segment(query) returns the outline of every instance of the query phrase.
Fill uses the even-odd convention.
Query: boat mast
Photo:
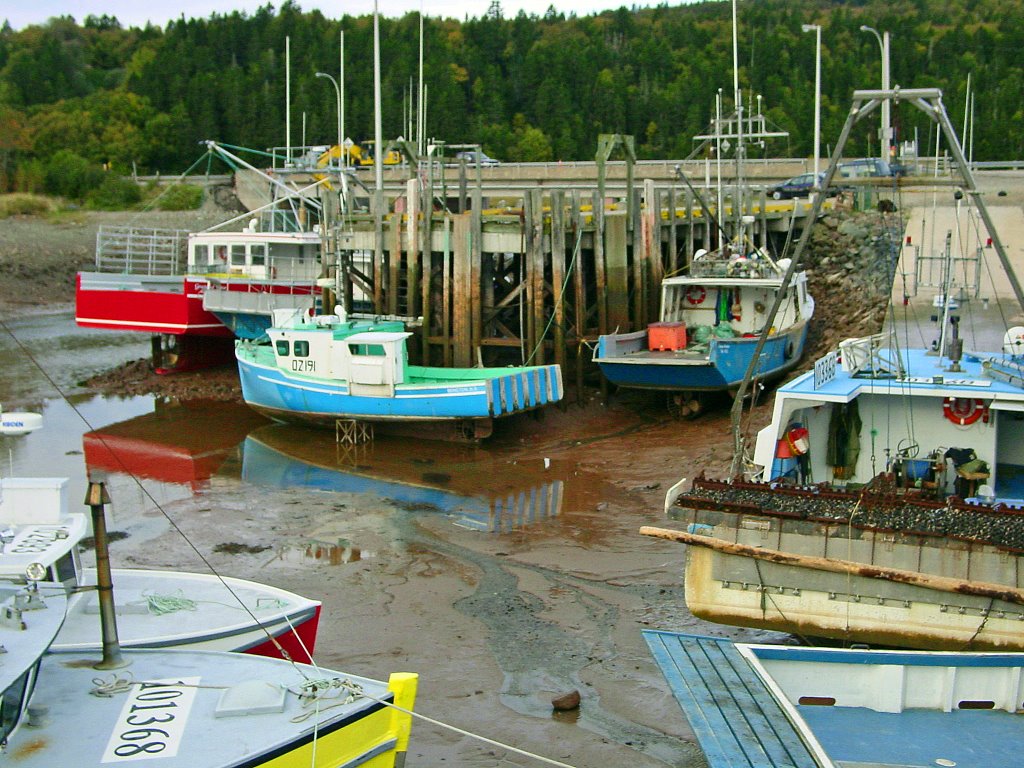
[[[738,41],[737,0],[732,0],[733,50],[733,70],[734,104],[736,112],[737,122],[736,173],[736,194],[733,202],[734,208],[733,212],[736,220],[734,239],[738,240],[741,248],[744,235],[743,226],[744,198],[744,170],[743,163],[745,151],[743,124],[743,117],[742,96],[739,86],[738,61]]]

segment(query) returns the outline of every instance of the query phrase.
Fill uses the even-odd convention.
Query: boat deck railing
[[[187,261],[188,230],[147,228],[143,227],[107,227],[101,226],[97,233],[95,263],[97,272],[138,275],[167,276],[183,274]]]

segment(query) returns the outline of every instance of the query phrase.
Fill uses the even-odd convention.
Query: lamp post
[[[345,150],[343,144],[341,111],[342,109],[342,100],[340,87],[336,79],[332,75],[322,72],[315,72],[316,78],[326,78],[331,82],[335,90],[337,99],[337,141],[339,149],[339,168],[345,167],[343,154]]]
[[[882,91],[890,91],[890,71],[889,62],[890,58],[889,33],[885,32],[881,34],[875,29],[866,25],[861,25],[860,31],[869,32],[873,34],[878,42],[881,50],[882,78]],[[891,143],[891,133],[890,112],[891,104],[890,100],[884,99],[881,105],[881,126],[880,141],[883,157],[886,162],[890,161]]]
[[[816,24],[802,24],[802,31],[807,32],[815,31],[816,35],[815,80],[814,135],[814,164],[813,169],[816,187],[818,182],[820,150],[820,121],[821,79],[821,26]]]

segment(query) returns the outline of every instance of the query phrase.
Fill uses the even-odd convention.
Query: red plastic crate
[[[685,349],[687,345],[687,336],[685,324],[680,322],[657,322],[648,325],[648,333],[649,351],[673,351]]]

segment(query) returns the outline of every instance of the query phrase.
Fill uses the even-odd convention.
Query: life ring
[[[951,422],[961,426],[972,425],[985,415],[987,423],[987,409],[981,399],[945,397],[943,409],[945,417]]]
[[[686,297],[687,301],[692,305],[697,305],[701,304],[705,301],[707,293],[706,289],[702,286],[698,285],[694,285],[687,290]]]
[[[785,439],[787,444],[793,456],[801,456],[809,452],[809,433],[807,429],[799,425],[791,428],[786,432]]]

